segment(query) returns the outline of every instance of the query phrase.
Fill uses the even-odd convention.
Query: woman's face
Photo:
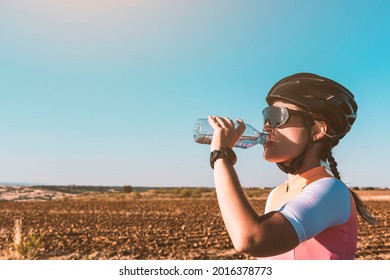
[[[263,155],[266,160],[272,162],[288,162],[297,157],[302,153],[307,146],[309,139],[309,133],[304,116],[296,115],[291,115],[287,122],[281,126],[274,128],[271,127],[268,122],[264,126],[263,130],[269,133],[269,137],[264,147],[264,151]],[[272,104],[272,106],[279,107],[285,107],[294,110],[299,110],[299,108],[289,103],[279,102],[279,101]]]

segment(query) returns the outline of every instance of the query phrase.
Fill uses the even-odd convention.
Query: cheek
[[[302,128],[298,128],[292,127],[294,128],[289,128],[283,129],[279,131],[280,137],[280,138],[285,140],[285,142],[291,142],[291,144],[299,145],[306,144],[308,140],[309,136],[308,132],[306,129]]]
[[[266,160],[273,162],[283,162],[291,160],[300,155],[307,146],[309,136],[307,130],[300,128],[286,128],[284,129],[278,129],[275,134],[274,141],[270,141],[264,148],[264,152],[263,155]]]

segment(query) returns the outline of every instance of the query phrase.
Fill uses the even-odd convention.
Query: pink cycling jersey
[[[300,175],[292,181],[283,184],[271,191],[267,200],[265,212],[278,211],[284,215],[292,224],[296,232],[299,239],[299,245],[292,250],[283,254],[261,259],[307,260],[312,259],[322,260],[331,259],[355,259],[358,228],[358,223],[356,207],[352,196],[348,188],[339,180],[331,176],[326,171],[325,167],[321,166],[312,169]]]

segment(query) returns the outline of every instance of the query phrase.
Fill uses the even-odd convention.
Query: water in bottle
[[[264,145],[266,141],[267,136],[267,132],[260,132],[251,126],[246,123],[246,128],[244,132],[235,145],[235,147],[246,149],[258,144]],[[202,144],[210,144],[213,136],[213,129],[207,118],[201,118],[196,121],[193,133],[193,137],[195,142]],[[238,123],[234,123],[235,127],[237,127]]]

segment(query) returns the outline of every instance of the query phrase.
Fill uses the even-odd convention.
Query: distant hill
[[[96,193],[100,194],[105,193],[114,193],[129,192],[122,186],[80,186],[72,185],[68,186],[46,185],[40,185],[32,186],[13,183],[6,184],[0,185],[0,202],[5,201],[26,201],[49,200],[57,199],[81,194],[82,195],[86,193]],[[153,188],[137,187],[131,187],[130,191],[133,192],[138,193],[146,191]]]
[[[27,186],[40,185],[40,183],[36,183],[22,182],[0,182],[0,186]]]
[[[123,186],[94,186],[72,185],[67,185],[63,186],[59,185],[33,185],[30,187],[45,190],[55,191],[60,192],[72,194],[76,194],[88,192],[98,192],[100,193],[116,191],[123,191]],[[132,190],[135,191],[141,192],[153,189],[159,189],[159,187],[141,187],[137,186],[137,187],[132,186]]]
[[[101,192],[114,191],[112,190],[119,191],[123,191],[123,186],[102,186],[80,185],[47,185],[39,183],[23,182],[0,182],[0,186],[15,186],[30,187],[47,190],[58,191],[66,193],[72,193],[74,194],[86,192]],[[150,187],[136,186],[132,186],[132,190],[142,192],[152,189],[158,189],[161,187]]]

